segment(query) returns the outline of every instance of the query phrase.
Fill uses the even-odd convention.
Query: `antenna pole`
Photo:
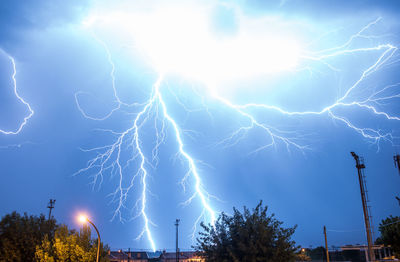
[[[48,219],[50,220],[51,218],[51,214],[52,210],[54,207],[56,200],[54,199],[50,199],[49,203],[48,204],[47,208],[49,208],[49,215]]]
[[[175,225],[176,227],[176,262],[179,262],[179,254],[178,239],[178,230],[180,219],[176,219]]]

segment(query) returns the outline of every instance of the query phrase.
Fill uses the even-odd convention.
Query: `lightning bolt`
[[[151,227],[155,226],[147,212],[148,198],[151,193],[148,187],[147,181],[150,175],[150,168],[155,168],[158,162],[158,150],[165,141],[168,126],[172,129],[177,146],[177,155],[187,166],[187,172],[182,181],[183,187],[188,177],[192,177],[194,181],[194,194],[183,204],[188,204],[197,198],[204,208],[195,223],[194,231],[202,216],[207,216],[212,225],[216,218],[216,212],[212,207],[210,200],[213,196],[206,191],[203,185],[197,162],[191,155],[189,150],[185,147],[184,136],[185,130],[179,126],[177,121],[169,112],[167,104],[160,89],[166,73],[160,73],[152,88],[151,94],[146,102],[129,105],[122,102],[118,95],[115,85],[115,66],[112,60],[111,53],[104,42],[98,40],[106,50],[108,61],[111,66],[112,87],[117,105],[110,113],[102,117],[94,117],[86,114],[79,103],[79,93],[75,96],[78,107],[84,117],[94,120],[103,120],[110,117],[115,111],[120,110],[124,107],[137,108],[135,115],[129,128],[123,131],[102,130],[111,134],[114,138],[112,143],[104,146],[83,150],[89,152],[95,152],[95,157],[90,160],[85,168],[79,170],[76,174],[96,170],[93,176],[93,185],[101,185],[103,177],[107,172],[119,179],[118,185],[111,195],[116,206],[113,219],[117,217],[124,222],[122,213],[125,208],[129,193],[136,187],[141,187],[141,194],[134,206],[138,211],[134,218],[139,217],[143,218],[144,226],[138,237],[146,236],[152,249],[156,250],[156,245],[151,232]],[[358,79],[348,86],[344,92],[330,104],[317,110],[303,111],[290,111],[275,105],[255,103],[238,104],[217,93],[214,84],[207,83],[206,88],[208,95],[247,121],[225,138],[218,145],[234,146],[247,136],[250,130],[261,130],[268,142],[256,148],[254,152],[277,146],[278,142],[283,143],[289,151],[292,147],[302,152],[311,147],[301,142],[301,136],[295,132],[280,129],[261,120],[251,110],[258,109],[275,112],[287,117],[316,116],[320,117],[325,116],[346,126],[379,147],[380,141],[386,141],[393,144],[397,138],[390,132],[368,126],[357,125],[340,113],[338,109],[346,108],[350,111],[356,108],[388,121],[399,121],[400,117],[379,108],[400,97],[400,83],[394,83],[389,85],[371,88],[363,84],[373,75],[384,68],[396,63],[395,58],[398,50],[398,46],[388,43],[365,47],[352,47],[356,40],[379,38],[376,36],[368,34],[368,30],[380,22],[382,18],[378,18],[364,27],[341,45],[315,52],[304,52],[301,58],[305,61],[317,62],[336,72],[341,71],[329,62],[334,58],[367,53],[379,53],[377,59],[363,69]],[[156,140],[149,158],[142,143],[143,129],[148,124],[153,124]],[[187,109],[183,103],[176,96],[178,103]],[[204,104],[206,112],[210,110]],[[301,70],[312,70],[306,67]]]
[[[17,129],[11,131],[7,130],[0,129],[0,133],[7,135],[14,135],[19,134],[32,116],[33,116],[34,112],[31,107],[29,103],[24,100],[19,94],[17,88],[17,84],[16,75],[17,73],[15,60],[12,56],[8,54],[2,49],[0,49],[0,52],[7,56],[10,61],[12,65],[13,70],[12,77],[11,75],[13,82],[13,91],[18,100],[26,106],[29,112],[30,113],[26,116],[25,116],[23,120],[19,125]]]
[[[236,104],[221,96],[214,92],[215,88],[210,88],[210,95],[219,101],[224,105],[233,110],[241,116],[247,118],[249,123],[247,126],[241,126],[228,137],[219,143],[231,146],[236,144],[242,139],[249,130],[257,128],[263,130],[270,139],[270,142],[257,148],[252,152],[256,152],[276,145],[276,141],[280,141],[284,143],[289,151],[290,146],[302,150],[309,148],[308,146],[297,142],[298,137],[288,137],[286,132],[260,122],[248,110],[256,108],[260,109],[275,111],[287,116],[327,115],[332,119],[341,122],[361,135],[379,147],[380,141],[384,140],[394,145],[394,140],[398,138],[391,133],[369,127],[361,127],[356,125],[345,117],[335,113],[335,109],[340,108],[348,108],[357,107],[387,120],[399,121],[400,117],[380,110],[377,106],[400,97],[399,86],[400,88],[400,82],[378,88],[371,90],[363,90],[361,86],[366,80],[369,77],[381,69],[386,65],[387,66],[398,50],[398,47],[391,44],[383,44],[371,47],[361,48],[349,48],[356,39],[363,38],[371,39],[376,37],[363,33],[383,19],[379,18],[364,27],[357,33],[351,36],[347,42],[339,46],[332,48],[316,52],[309,56],[303,56],[303,59],[320,62],[336,72],[338,70],[326,61],[330,58],[361,53],[380,51],[381,53],[377,59],[361,73],[360,77],[350,86],[344,94],[331,104],[317,111],[289,111],[274,105],[252,103],[242,104]],[[369,91],[369,96],[365,98],[352,98],[350,94],[360,91]]]
[[[209,203],[209,195],[204,189],[194,160],[186,150],[185,150],[180,128],[172,116],[168,114],[167,107],[160,91],[160,87],[163,78],[161,74],[153,87],[153,91],[151,96],[142,109],[136,116],[131,127],[123,132],[119,133],[109,130],[113,134],[118,136],[114,144],[103,147],[91,149],[85,151],[102,150],[106,151],[98,155],[89,162],[87,167],[78,171],[77,174],[87,171],[93,168],[99,169],[92,182],[96,184],[98,179],[103,180],[103,175],[106,171],[111,169],[111,173],[117,173],[119,178],[119,185],[112,195],[117,203],[113,218],[118,217],[123,222],[122,210],[125,206],[125,202],[129,193],[135,184],[135,180],[139,178],[142,188],[141,196],[136,203],[136,207],[140,205],[138,215],[142,217],[144,222],[144,227],[138,238],[146,235],[150,243],[152,250],[156,250],[149,224],[153,224],[150,220],[146,212],[147,198],[148,191],[147,184],[147,178],[149,174],[146,165],[148,162],[143,151],[140,138],[140,129],[148,122],[152,111],[158,119],[159,117],[159,107],[161,107],[163,117],[161,129],[156,128],[157,132],[157,142],[153,152],[153,158],[157,158],[157,151],[165,137],[165,120],[172,126],[178,144],[178,148],[179,153],[188,164],[189,168],[188,173],[194,177],[195,181],[195,194],[188,200],[186,204],[198,196],[205,210],[210,214],[212,224],[216,220],[215,212],[211,207]],[[130,163],[123,163],[121,156],[125,143],[129,146],[135,154],[127,161],[133,161],[138,160],[139,164],[136,172],[128,184],[124,185],[124,175],[123,173],[124,167]]]
[[[141,197],[136,201],[135,208],[139,210],[135,218],[139,216],[142,217],[144,224],[143,228],[137,239],[145,235],[149,241],[152,250],[156,251],[156,246],[150,229],[150,225],[154,225],[146,212],[147,200],[149,192],[147,182],[149,172],[147,167],[152,165],[147,159],[144,152],[141,141],[141,129],[148,122],[153,114],[156,124],[161,118],[161,125],[160,129],[155,123],[156,137],[157,141],[152,151],[152,159],[157,162],[159,148],[165,139],[165,129],[167,122],[171,125],[174,132],[178,146],[178,152],[188,164],[188,170],[187,175],[192,176],[195,180],[195,193],[184,204],[189,204],[194,198],[198,197],[205,210],[209,214],[211,223],[214,223],[216,218],[215,213],[209,203],[210,194],[204,190],[201,179],[196,166],[195,161],[185,149],[183,140],[181,135],[182,131],[172,116],[168,113],[166,104],[160,91],[160,87],[163,79],[163,74],[161,74],[153,86],[152,94],[146,102],[141,104],[135,104],[135,106],[142,106],[142,110],[137,113],[130,128],[122,132],[117,132],[110,130],[102,130],[109,132],[117,137],[114,143],[101,147],[83,150],[87,152],[92,151],[104,151],[89,161],[87,166],[74,174],[82,173],[97,167],[98,171],[93,177],[93,185],[101,184],[103,180],[103,175],[108,171],[119,177],[119,183],[112,195],[112,202],[116,202],[116,207],[112,219],[118,217],[120,221],[125,221],[122,215],[123,210],[130,191],[133,189],[137,181],[141,184]],[[75,100],[78,108],[84,117],[93,120],[100,121],[109,118],[112,114],[123,106],[131,107],[132,104],[123,103],[118,96],[115,86],[115,66],[109,49],[105,43],[96,37],[96,40],[103,46],[106,51],[111,70],[110,75],[112,79],[112,86],[117,106],[106,115],[102,117],[96,117],[88,115],[82,108],[79,102],[79,96],[82,92],[75,93]],[[129,163],[137,161],[138,166],[128,183],[124,183],[124,169],[131,164]],[[132,156],[128,161],[124,161],[120,155],[123,155],[125,146],[129,147],[133,152]],[[182,185],[187,177],[186,175],[182,183]],[[200,216],[204,215],[203,211]]]

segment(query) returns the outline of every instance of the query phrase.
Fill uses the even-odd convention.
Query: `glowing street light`
[[[90,221],[88,217],[84,215],[80,215],[78,218],[79,222],[83,223],[82,224],[87,222],[91,224],[93,226],[97,233],[98,237],[98,242],[97,255],[96,262],[99,262],[99,258],[100,244],[101,240],[100,239],[100,234],[97,228],[92,221]]]

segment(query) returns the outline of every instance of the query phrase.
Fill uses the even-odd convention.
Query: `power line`
[[[398,223],[400,223],[400,219],[397,221],[395,221],[390,223],[379,225],[383,227]]]

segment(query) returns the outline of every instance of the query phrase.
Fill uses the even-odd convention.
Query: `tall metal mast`
[[[372,240],[372,234],[370,217],[368,208],[367,203],[367,197],[365,188],[365,184],[363,170],[365,167],[363,159],[353,152],[351,152],[351,154],[355,160],[356,162],[356,168],[357,168],[360,187],[360,190],[363,208],[365,226],[366,230],[368,246],[369,260],[370,261],[375,261],[375,256],[374,252],[372,248],[373,243]]]

